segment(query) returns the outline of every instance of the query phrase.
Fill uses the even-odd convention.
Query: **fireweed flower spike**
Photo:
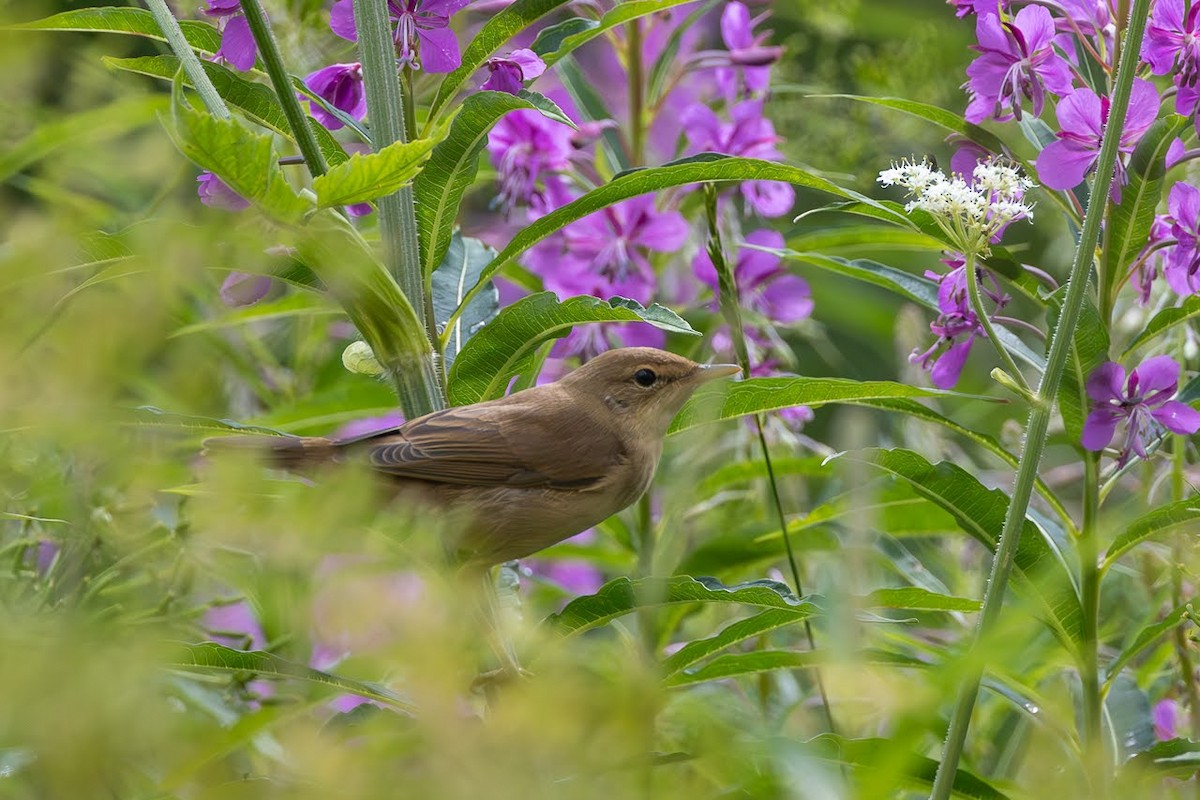
[[[333,64],[310,74],[303,80],[310,90],[324,99],[331,105],[357,120],[362,120],[366,113],[366,103],[361,64],[355,62]],[[311,104],[311,112],[315,119],[331,131],[343,128],[343,122],[316,104]],[[297,95],[303,100],[303,95]]]
[[[1153,74],[1166,75],[1175,72],[1174,81],[1179,90],[1176,96],[1176,111],[1184,116],[1192,114],[1200,97],[1200,89],[1197,85],[1200,74],[1200,4],[1192,2],[1188,8],[1184,0],[1158,0],[1151,13],[1141,53],[1142,59],[1149,63]]]
[[[899,186],[906,189],[912,200],[904,206],[907,211],[918,209],[929,212],[957,249],[962,253],[987,254],[989,242],[1011,222],[1022,219],[1032,219],[1032,206],[1024,202],[1024,196],[1034,183],[1020,174],[1015,166],[1002,159],[993,158],[976,164],[970,184],[961,176],[948,177],[925,162],[903,161],[880,173],[877,181],[884,186]]]
[[[1178,294],[1184,296],[1200,293],[1200,189],[1180,181],[1172,187],[1168,199],[1168,207],[1170,223],[1170,237],[1175,239],[1176,244],[1169,249],[1163,259],[1163,274],[1170,288]]]
[[[531,110],[517,110],[505,115],[489,133],[487,148],[493,164],[497,168],[500,187],[498,199],[500,205],[507,211],[519,206],[530,206],[536,211],[545,211],[554,206],[547,202],[547,194],[554,194],[552,184],[557,178],[557,173],[567,169],[575,149],[572,144],[573,131],[569,126],[548,119],[538,112]]]
[[[1081,443],[1086,450],[1101,451],[1112,441],[1118,422],[1126,421],[1126,437],[1118,458],[1118,464],[1126,464],[1131,454],[1147,459],[1146,445],[1159,426],[1178,434],[1191,435],[1200,430],[1200,412],[1182,402],[1172,399],[1176,394],[1180,367],[1171,357],[1163,355],[1148,359],[1130,372],[1127,380],[1124,368],[1114,362],[1107,362],[1096,369],[1087,380],[1086,391],[1094,403],[1084,425]]]
[[[1098,96],[1092,89],[1084,88],[1067,95],[1058,104],[1056,113],[1062,129],[1057,135],[1057,140],[1047,145],[1039,155],[1036,164],[1039,180],[1047,187],[1059,190],[1069,190],[1080,184],[1097,161],[1111,102],[1107,96]],[[1155,87],[1147,81],[1138,79],[1134,82],[1125,124],[1121,130],[1120,153],[1129,154],[1157,117],[1160,101]],[[1121,189],[1128,181],[1124,164],[1118,158],[1110,195],[1114,203],[1120,203]]]
[[[461,57],[455,34],[448,26],[451,16],[468,4],[471,0],[387,0],[390,16],[396,23],[394,35],[400,64],[432,73],[448,73],[461,66]],[[330,11],[330,26],[335,34],[350,41],[357,41],[357,29],[354,21],[353,0],[338,0]]]
[[[783,52],[783,48],[764,45],[766,34],[754,35],[753,28],[755,23],[748,8],[744,3],[733,0],[724,7],[720,23],[721,36],[728,50],[729,66],[719,66],[715,72],[715,80],[722,95],[732,100],[742,94],[750,96],[760,96],[769,89],[770,65],[779,59]]]
[[[506,56],[488,59],[486,65],[489,71],[489,76],[480,89],[498,91],[516,95],[524,88],[524,82],[540,76],[545,72],[546,63],[530,49],[516,49]]]
[[[973,48],[982,54],[967,68],[968,81],[965,85],[972,97],[965,114],[967,121],[977,124],[990,116],[1000,121],[1021,118],[1023,97],[1031,102],[1033,115],[1039,117],[1044,106],[1045,91],[1062,96],[1073,89],[1069,64],[1054,51],[1053,42],[1056,33],[1053,19],[1045,7],[1034,5],[1021,9],[1011,21],[1002,21],[998,14],[979,14],[977,24],[978,45]]]
[[[222,59],[237,69],[243,71],[251,69],[256,61],[257,49],[247,21],[241,10],[240,0],[206,0],[208,8],[203,11],[208,16],[216,18],[223,31],[221,46],[213,60]]]

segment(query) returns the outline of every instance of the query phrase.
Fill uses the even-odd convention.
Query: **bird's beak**
[[[700,365],[696,377],[697,383],[706,383],[718,379],[739,374],[742,372],[741,367],[735,364],[712,364],[708,365]]]

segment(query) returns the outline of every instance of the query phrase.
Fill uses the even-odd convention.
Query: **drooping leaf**
[[[924,611],[969,612],[979,611],[980,601],[968,598],[957,597],[940,594],[918,587],[898,587],[875,590],[868,595],[863,602],[863,607]]]
[[[233,420],[181,414],[168,412],[153,406],[139,406],[131,411],[130,418],[127,424],[143,427],[161,427],[207,433],[232,433],[286,436],[285,432],[270,427],[243,424]]]
[[[495,250],[476,239],[455,232],[441,264],[432,274],[431,295],[435,322],[440,333],[462,300],[467,290],[477,282],[482,269],[495,255]],[[477,294],[453,325],[453,329],[446,333],[444,349],[442,355],[447,369],[451,368],[460,350],[471,337],[496,317],[500,310],[498,291],[493,287]]]
[[[818,611],[813,604],[795,608],[771,608],[749,617],[731,623],[714,636],[690,642],[668,657],[662,664],[663,676],[668,678],[708,657],[743,641],[809,618]]]
[[[616,5],[597,21],[576,18],[559,24],[553,34],[543,30],[534,44],[534,51],[540,55],[548,67],[552,66],[573,50],[615,28],[642,17],[666,11],[674,7],[690,3],[694,0],[627,0]],[[563,27],[573,22],[570,28]]]
[[[437,141],[431,137],[408,142],[395,142],[374,153],[356,154],[313,180],[313,187],[318,199],[318,205],[323,208],[333,208],[367,202],[393,193],[414,179],[430,156]]]
[[[567,0],[517,0],[491,16],[462,53],[461,65],[442,80],[430,105],[429,116],[431,123],[437,119],[440,110],[454,97],[476,70],[480,69],[491,55],[514,36],[545,15],[566,4]]]
[[[27,30],[102,32],[133,35],[165,42],[165,36],[149,11],[140,8],[118,7],[91,7],[66,11],[40,20],[3,26],[8,29]],[[221,47],[221,33],[209,22],[192,20],[180,20],[179,24],[185,38],[191,46],[202,53],[215,54]]]
[[[730,603],[760,608],[781,609],[811,615],[819,612],[812,603],[796,598],[787,586],[775,581],[764,580],[727,586],[712,578],[695,578],[688,576],[677,576],[666,579],[649,578],[634,580],[624,577],[609,581],[594,594],[576,598],[560,612],[547,618],[542,624],[562,636],[574,635],[605,624],[638,608],[685,603]]]
[[[281,135],[294,140],[293,133],[273,90],[264,84],[245,79],[236,72],[212,61],[201,61],[202,66],[219,95],[232,107],[240,111],[253,121]],[[179,60],[170,54],[146,57],[125,58],[103,57],[102,61],[109,68],[171,81],[181,74]],[[328,164],[335,166],[347,160],[348,156],[343,148],[324,126],[309,117],[307,121],[315,136],[320,149]],[[186,75],[180,75],[184,85],[191,86]]]
[[[1190,321],[1200,316],[1200,295],[1190,295],[1182,300],[1180,306],[1163,309],[1152,317],[1142,330],[1126,348],[1123,353],[1123,357],[1128,356],[1132,351],[1156,338],[1165,331],[1173,327]]]
[[[565,40],[598,28],[600,24],[598,20],[582,17],[571,17],[558,23],[544,27],[538,33],[530,47],[531,50],[545,60],[546,56],[559,50]]]
[[[604,322],[645,322],[671,332],[696,335],[695,331],[680,317],[665,307],[655,304],[646,309],[632,300],[616,297],[607,301],[588,296],[570,298],[560,303],[553,293],[545,292],[528,296],[503,309],[495,319],[472,337],[459,353],[449,376],[449,396],[454,405],[478,402],[501,396],[513,377],[524,372],[537,348],[548,339],[565,337],[576,324]]]
[[[938,307],[937,300],[937,284],[932,280],[890,266],[866,259],[850,260],[814,252],[799,252],[790,249],[768,250],[785,260],[806,263],[816,267],[888,289],[911,301],[936,311]]]
[[[1108,298],[1107,306],[1111,307],[1117,292],[1123,284],[1133,262],[1147,243],[1157,207],[1163,194],[1166,169],[1165,162],[1167,150],[1187,123],[1187,118],[1175,114],[1156,120],[1143,136],[1131,155],[1127,172],[1128,182],[1121,190],[1121,202],[1112,207],[1105,229],[1106,242],[1103,250],[1105,285],[1100,287],[1101,296]]]
[[[1103,568],[1107,569],[1119,558],[1141,543],[1155,536],[1175,530],[1187,524],[1193,531],[1200,523],[1200,497],[1192,497],[1164,505],[1149,512],[1129,524],[1110,546],[1103,562]]]
[[[246,672],[269,676],[293,678],[323,685],[331,689],[355,694],[385,703],[401,710],[411,712],[417,709],[408,698],[382,685],[355,680],[311,668],[279,657],[267,651],[241,651],[212,642],[204,642],[195,644],[181,644],[171,664],[177,667],[213,671],[242,673]]]
[[[276,300],[260,302],[246,307],[228,310],[217,317],[183,326],[170,334],[170,338],[217,330],[268,320],[275,320],[298,317],[330,315],[342,313],[324,298],[314,293],[296,293],[287,295]]]
[[[688,686],[706,682],[755,675],[773,670],[807,668],[831,663],[830,654],[825,651],[792,651],[760,650],[755,652],[721,655],[702,667],[693,671],[676,673],[665,680],[664,685],[675,688]],[[865,650],[854,653],[848,658],[855,664],[920,668],[929,667],[926,663],[906,655],[875,650]]]
[[[1163,619],[1147,625],[1140,629],[1137,633],[1112,661],[1108,665],[1105,672],[1110,678],[1114,677],[1133,659],[1165,635],[1187,622],[1187,603],[1167,613]]]
[[[550,117],[555,118],[541,101],[551,103],[540,95],[524,92],[519,97],[502,92],[483,91],[473,94],[465,100],[450,126],[447,137],[437,144],[424,168],[413,182],[413,187],[421,248],[423,273],[429,274],[444,260],[457,219],[459,208],[465,192],[473,184],[477,171],[479,156],[487,142],[488,133],[500,118],[511,111],[519,109],[538,110]]]

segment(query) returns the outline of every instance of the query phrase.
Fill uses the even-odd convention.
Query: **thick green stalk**
[[[164,35],[168,43],[209,113],[220,119],[229,119],[231,115],[226,105],[209,78],[197,56],[188,43],[176,19],[164,0],[146,0],[148,8]]]
[[[264,65],[294,137],[311,174],[315,177],[325,174],[327,168],[307,116],[300,107],[291,78],[285,67],[276,41],[259,0],[241,0],[241,6]]]
[[[1147,17],[1150,0],[1135,0],[1122,52],[1135,54],[1135,58],[1122,58],[1119,65],[1109,116],[1098,159],[1096,175],[1068,283],[1067,293],[1057,327],[1054,332],[1046,365],[1030,415],[1013,491],[998,544],[977,627],[970,648],[976,651],[994,627],[1002,607],[1031,494],[1045,446],[1051,414],[1075,333],[1086,292],[1116,162],[1121,131],[1125,120]],[[952,714],[943,755],[937,771],[931,796],[935,800],[947,800],[950,796],[983,675],[982,665],[977,662],[971,665],[960,691]]]
[[[976,266],[977,254],[973,252],[964,253],[965,262],[964,266],[969,296],[972,307],[991,345],[998,355],[1006,370],[1012,378],[1025,393],[1029,392],[1030,388],[1016,363],[996,335],[981,294]]]
[[[422,374],[398,379],[401,402],[407,414],[424,414],[445,406],[433,352],[437,339],[428,310],[430,306],[420,265],[419,244],[412,188],[408,186],[377,201],[385,264],[415,311],[430,343],[430,357],[423,366]],[[404,105],[398,76],[392,27],[385,0],[354,0],[354,11],[370,125],[372,149],[376,152],[397,141],[407,142]]]

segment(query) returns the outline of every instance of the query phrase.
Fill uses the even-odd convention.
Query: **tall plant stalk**
[[[177,20],[164,0],[146,0],[148,8],[182,67],[209,113],[220,119],[229,119],[231,115],[228,108],[204,70],[203,66],[187,41]]]
[[[1097,163],[1096,175],[1070,275],[1062,311],[1052,339],[1046,367],[1032,404],[1013,490],[984,596],[981,613],[970,647],[972,653],[977,652],[995,626],[1002,608],[1032,490],[1045,446],[1050,419],[1084,301],[1113,176],[1120,138],[1127,112],[1149,8],[1150,0],[1135,0],[1122,52],[1135,57],[1120,60],[1108,119]],[[952,714],[942,758],[935,777],[931,799],[947,800],[950,796],[983,675],[982,661],[968,658],[969,671],[960,689]]]

